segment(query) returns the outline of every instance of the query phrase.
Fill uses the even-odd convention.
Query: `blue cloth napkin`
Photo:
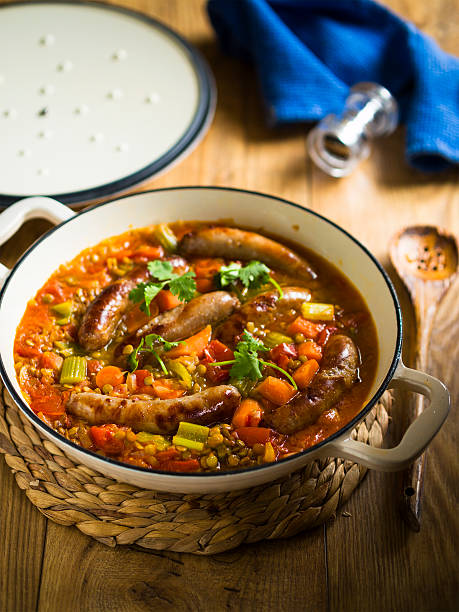
[[[270,121],[278,123],[319,120],[329,113],[341,113],[351,85],[364,80],[383,84],[396,98],[400,106],[402,122],[406,124],[406,158],[413,166],[424,171],[435,171],[459,162],[459,60],[441,50],[432,39],[382,6],[370,0],[208,0],[208,13],[225,52],[253,61],[258,74]]]

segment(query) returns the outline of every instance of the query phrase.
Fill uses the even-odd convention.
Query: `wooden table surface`
[[[447,423],[429,448],[421,533],[411,533],[400,520],[397,509],[398,474],[370,473],[333,522],[288,540],[249,545],[211,558],[172,553],[146,552],[126,547],[110,549],[75,530],[46,520],[18,488],[7,465],[0,459],[0,610],[5,612],[86,610],[303,610],[384,611],[459,610],[457,553],[458,519],[457,419],[459,339],[458,311],[459,285],[457,281],[435,320],[428,370],[449,384],[454,406]],[[296,201],[332,219],[360,239],[388,268],[387,246],[390,236],[402,226],[418,222],[442,225],[459,235],[459,199],[456,175],[452,171],[429,177],[410,169],[404,161],[403,130],[375,147],[372,156],[349,177],[337,181],[317,171],[306,155],[305,130],[301,126],[271,130],[266,127],[253,73],[250,68],[220,54],[207,19],[203,0],[119,0],[119,4],[145,12],[174,27],[196,45],[208,59],[216,78],[219,96],[215,119],[209,132],[198,148],[175,168],[141,188],[196,184],[231,186],[257,190]],[[432,0],[427,4],[412,0],[384,0],[387,4],[431,35],[449,52],[458,52],[454,14],[455,0]],[[28,222],[0,251],[0,261],[10,265],[33,240],[49,228],[49,223]],[[402,301],[406,323],[405,351],[413,334],[410,308],[400,283],[395,283]],[[397,423],[404,407],[400,402],[391,427],[391,439],[398,438]]]

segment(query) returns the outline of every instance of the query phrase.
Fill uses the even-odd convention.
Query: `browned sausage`
[[[204,228],[185,235],[179,243],[179,250],[182,254],[212,257],[223,257],[229,259],[254,260],[260,260],[272,268],[293,276],[297,276],[310,280],[317,276],[307,261],[286,247],[279,243],[256,233],[228,227],[214,227],[212,228]]]
[[[315,422],[322,413],[338,401],[346,389],[350,388],[357,379],[359,358],[357,349],[354,343],[349,337],[342,335],[333,335],[327,343],[320,369],[307,389],[297,395],[289,402],[276,408],[270,412],[265,413],[264,419],[268,425],[281,433],[290,434],[298,431]]]
[[[174,399],[162,400],[146,395],[133,396],[126,398],[112,397],[90,392],[76,393],[72,394],[67,402],[67,410],[76,416],[86,420],[90,425],[99,425],[107,423],[112,423],[129,426],[138,431],[146,431],[158,434],[170,434],[175,432],[180,422],[184,421],[204,425],[208,425],[231,418],[240,401],[240,395],[237,389],[229,384],[209,388],[199,393]]]
[[[143,282],[149,277],[147,267],[137,268],[126,277],[115,281],[103,289],[99,295],[94,299],[88,307],[81,322],[78,333],[78,339],[83,348],[88,351],[100,349],[108,343],[122,316],[132,303],[129,299],[129,293],[138,283]]]
[[[292,310],[298,311],[303,303],[309,301],[311,297],[311,293],[307,288],[301,287],[282,287],[283,293],[282,299],[279,299],[278,291],[272,290],[259,294],[247,302],[217,329],[216,335],[223,343],[232,345],[234,341],[243,331],[248,321],[254,322],[256,326],[263,324],[269,329],[278,325],[284,321],[287,322],[292,319]]]
[[[193,299],[188,303],[162,313],[152,319],[144,326],[137,331],[135,337],[139,338],[151,333],[159,334],[169,341],[181,340],[187,338],[201,330],[207,325],[213,325],[226,318],[240,305],[239,301],[236,297],[225,291],[215,291],[204,294]]]

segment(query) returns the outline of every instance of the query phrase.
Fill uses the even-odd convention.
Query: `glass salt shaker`
[[[343,113],[339,116],[332,114],[327,116],[322,120],[310,131],[307,141],[308,149],[310,156],[317,166],[330,176],[341,177],[348,175],[364,159],[369,156],[370,150],[369,140],[391,134],[397,126],[398,120],[398,106],[396,100],[387,89],[377,83],[363,82],[353,86],[347,99]]]

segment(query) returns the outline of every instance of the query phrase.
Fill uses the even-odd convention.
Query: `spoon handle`
[[[428,358],[428,347],[434,319],[441,298],[447,286],[446,283],[432,284],[416,280],[411,289],[416,321],[416,368],[422,371],[426,371]],[[418,532],[420,528],[421,507],[426,463],[426,451],[403,472],[400,504],[402,517],[412,530]],[[409,424],[415,420],[423,410],[425,397],[417,395],[409,410]]]

